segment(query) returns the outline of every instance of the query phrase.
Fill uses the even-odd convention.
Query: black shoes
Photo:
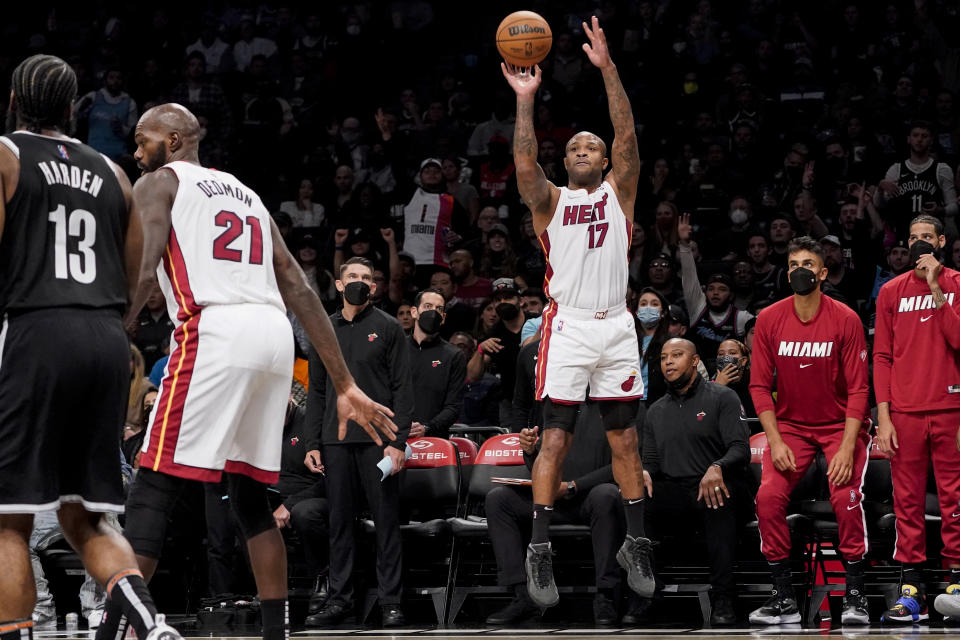
[[[597,593],[594,598],[593,607],[594,621],[597,627],[605,627],[617,625],[617,612],[613,602],[605,595],[601,593]]]
[[[381,621],[384,628],[392,628],[402,626],[406,624],[406,619],[399,605],[393,604],[381,606],[382,619]]]
[[[749,620],[751,624],[770,625],[797,623],[801,621],[801,617],[792,588],[788,581],[780,584],[775,583],[771,597],[759,608],[750,613]]]
[[[711,626],[727,626],[735,624],[737,620],[733,607],[732,599],[728,596],[719,594],[713,598],[710,620]]]
[[[862,589],[852,588],[848,587],[844,598],[841,619],[842,625],[868,625],[870,622],[866,596],[862,593]]]
[[[328,576],[324,575],[318,577],[314,588],[314,592],[310,596],[308,608],[308,614],[312,615],[322,610],[329,597],[329,580]]]
[[[552,607],[558,603],[559,596],[552,569],[552,545],[548,542],[535,544],[531,543],[528,547],[525,564],[527,579],[527,592],[532,601],[538,606],[542,608]]]
[[[340,602],[330,602],[328,601],[322,609],[315,614],[308,616],[305,620],[305,627],[323,627],[337,625],[352,614],[352,608]]]
[[[619,564],[628,574],[628,585],[639,596],[648,598],[653,595],[656,586],[650,559],[652,545],[649,539],[642,537],[634,538],[628,535],[617,554],[617,560]]]
[[[501,626],[515,623],[526,619],[538,613],[538,608],[534,602],[530,599],[525,585],[517,585],[515,588],[515,594],[513,600],[504,608],[489,615],[486,619],[486,624],[493,626]]]

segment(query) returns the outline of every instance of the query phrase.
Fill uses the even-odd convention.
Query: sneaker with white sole
[[[935,610],[944,616],[944,622],[953,623],[960,622],[960,584],[951,584],[946,588],[946,592],[937,596],[934,603]]]
[[[775,584],[771,597],[759,608],[750,613],[749,620],[750,624],[767,625],[776,625],[798,623],[802,620],[793,591],[792,586]]]
[[[841,617],[841,623],[844,625],[867,625],[870,623],[867,599],[860,589],[848,589],[843,600],[843,607]]]
[[[881,622],[906,623],[926,622],[929,618],[928,609],[924,595],[914,585],[904,584],[901,588],[901,596],[893,606],[882,615]]]
[[[157,614],[155,618],[155,626],[149,631],[147,637],[143,640],[184,640],[178,631],[166,623],[164,614]]]
[[[87,615],[88,629],[93,630],[97,629],[100,625],[103,617],[104,609],[97,609],[92,611]]]

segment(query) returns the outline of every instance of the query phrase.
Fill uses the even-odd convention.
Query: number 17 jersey
[[[611,185],[605,180],[596,191],[590,193],[585,189],[573,190],[561,186],[557,207],[551,220],[540,239],[547,262],[544,292],[561,307],[602,311],[624,305],[628,282],[628,253],[632,228],[632,224],[626,217]]]
[[[172,226],[162,261],[158,268],[158,278],[166,300],[170,317],[177,325],[211,305],[266,304],[285,311],[273,268],[273,246],[269,213],[258,196],[231,174],[177,160],[163,166],[178,175],[179,183],[171,214]]]
[[[122,311],[126,304],[127,293],[123,248],[128,216],[126,200],[112,166],[98,152],[76,140],[19,131],[0,137],[0,143],[20,161],[17,186],[5,208],[5,220],[0,247],[0,314],[51,308],[71,307],[95,309],[113,308]]]

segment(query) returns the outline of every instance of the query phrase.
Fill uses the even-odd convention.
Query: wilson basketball
[[[544,18],[535,12],[527,11],[517,11],[507,16],[499,25],[496,36],[496,42],[499,52],[506,62],[518,67],[530,67],[540,62],[548,55],[552,45],[552,33],[549,25]]]

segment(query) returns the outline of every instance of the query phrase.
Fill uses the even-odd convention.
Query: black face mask
[[[790,274],[789,279],[791,287],[796,294],[803,296],[810,295],[818,286],[817,278],[813,271],[807,268],[799,267]]]
[[[509,322],[517,318],[520,313],[520,308],[513,304],[501,302],[495,307],[499,318],[506,322]]]
[[[421,312],[420,313],[417,319],[417,324],[424,333],[431,335],[438,333],[441,327],[443,320],[439,312],[432,309]]]
[[[911,267],[915,267],[917,262],[921,256],[932,253],[939,262],[941,250],[935,249],[932,244],[924,240],[919,240],[909,247],[910,259],[910,263]]]
[[[370,299],[370,285],[362,281],[353,281],[344,286],[344,300],[352,305],[358,306],[364,304]]]
[[[681,375],[673,381],[666,380],[668,384],[673,390],[678,391],[684,388],[691,380],[694,374],[695,373],[689,370]]]

